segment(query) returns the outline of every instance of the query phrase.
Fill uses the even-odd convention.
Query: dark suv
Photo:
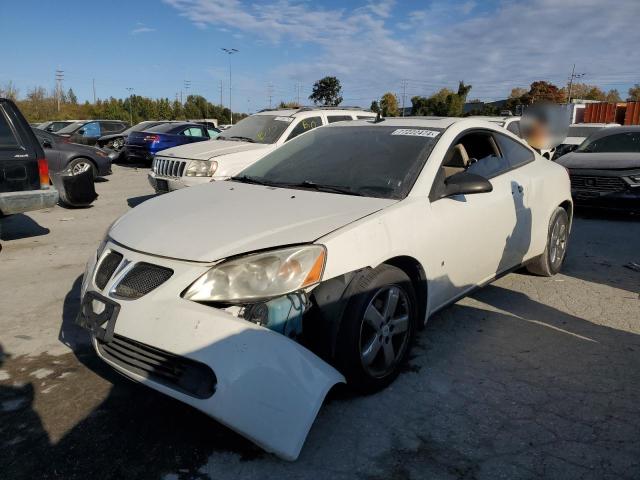
[[[56,134],[68,138],[70,142],[93,146],[97,144],[99,138],[105,135],[116,134],[122,132],[127,129],[129,125],[125,121],[111,120],[84,120],[75,122],[57,131]]]
[[[0,98],[0,215],[6,215],[52,207],[58,201],[58,193],[49,183],[49,177],[48,164],[41,146],[37,140],[31,128],[15,104],[8,99]]]

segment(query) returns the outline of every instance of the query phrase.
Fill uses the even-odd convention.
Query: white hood
[[[167,157],[172,157],[185,159],[208,160],[219,156],[244,152],[255,151],[270,150],[274,148],[274,145],[238,141],[218,140],[208,140],[174,147],[158,152],[158,156]]]
[[[149,254],[194,261],[209,262],[242,253],[285,245],[312,242],[330,232],[395,203],[395,200],[370,198],[302,190],[277,188],[231,182],[215,182],[209,184],[183,189],[148,200],[130,211],[116,222],[109,233],[111,238],[129,248]]]

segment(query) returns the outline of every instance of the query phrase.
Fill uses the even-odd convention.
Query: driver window
[[[82,128],[84,131],[82,135],[84,137],[100,137],[101,135],[101,131],[100,126],[98,122],[92,122],[85,124]]]
[[[288,141],[305,132],[313,129],[319,126],[322,126],[322,121],[320,117],[310,117],[301,119],[292,131],[286,141]]]
[[[442,167],[445,179],[456,173],[467,171],[479,175],[488,179],[496,176],[508,170],[510,166],[507,160],[502,157],[492,134],[484,131],[474,131],[460,137],[448,151],[443,161]]]

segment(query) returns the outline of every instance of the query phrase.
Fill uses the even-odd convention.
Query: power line
[[[269,83],[267,87],[267,91],[268,103],[269,107],[267,108],[272,108],[273,87],[272,83]]]
[[[575,64],[573,64],[571,73],[569,77],[567,103],[568,105],[571,101],[571,96],[574,79],[582,78],[585,74],[583,73],[576,74],[575,71]]]

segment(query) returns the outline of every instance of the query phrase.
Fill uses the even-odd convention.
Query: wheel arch
[[[416,294],[416,299],[418,303],[418,318],[424,319],[418,326],[419,328],[423,327],[426,321],[426,317],[428,302],[428,285],[425,270],[421,263],[413,257],[404,255],[391,258],[382,263],[393,266],[403,271],[411,280],[412,285]]]
[[[99,168],[96,161],[92,158],[91,157],[80,154],[79,154],[72,157],[67,160],[65,168],[69,166],[69,164],[75,160],[84,159],[82,160],[87,160],[93,165],[97,172],[98,170],[99,172]]]
[[[571,228],[573,220],[573,211],[574,207],[572,201],[570,200],[565,200],[559,204],[559,207],[563,208],[567,213],[569,220],[569,228],[571,231]]]

